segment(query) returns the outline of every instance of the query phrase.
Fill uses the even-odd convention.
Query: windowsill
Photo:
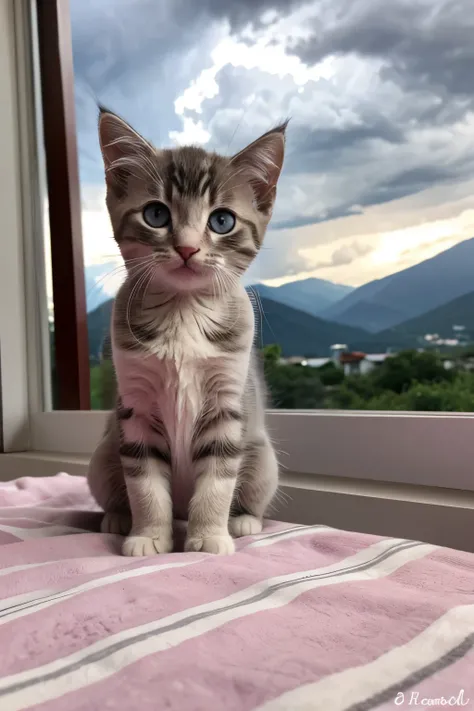
[[[437,544],[474,552],[474,493],[457,490],[327,476],[294,474],[282,471],[281,480],[281,492],[271,517],[291,522],[310,524],[320,523],[335,527],[375,534],[422,540]],[[64,471],[74,475],[86,475],[88,457],[82,454],[76,455],[31,451],[0,455],[0,481],[6,481],[21,477],[48,476]]]
[[[401,413],[312,411],[270,411],[267,418],[269,433],[278,451],[283,470],[311,475],[318,474],[335,478],[352,479],[357,487],[361,480],[389,482],[423,488],[427,485],[474,493],[474,483],[471,464],[474,458],[474,441],[472,433],[474,415]],[[106,424],[107,413],[99,411],[54,411],[38,413],[31,418],[31,446],[36,451],[56,452],[66,459],[72,451],[87,456],[95,449]]]

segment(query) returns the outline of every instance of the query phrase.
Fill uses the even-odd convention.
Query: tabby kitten
[[[116,410],[110,415],[104,436],[91,459],[88,477],[91,491],[105,512],[101,531],[127,534],[123,547],[124,555],[137,556],[171,552],[173,545],[172,518],[188,519],[186,550],[230,555],[234,550],[233,538],[261,532],[262,518],[276,490],[278,477],[278,464],[265,427],[265,391],[253,355],[254,317],[252,306],[240,278],[259,251],[271,213],[284,155],[286,123],[267,133],[231,159],[193,146],[158,151],[115,114],[100,110],[99,133],[107,186],[107,203],[115,237],[127,268],[127,277],[116,297],[112,319],[112,348],[119,395]]]

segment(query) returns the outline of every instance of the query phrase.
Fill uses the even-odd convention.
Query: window
[[[121,280],[120,258],[113,239],[105,205],[102,161],[97,140],[97,100],[121,115],[158,146],[193,142],[226,153],[237,151],[284,116],[290,116],[286,161],[272,223],[263,250],[245,278],[253,293],[274,407],[286,409],[328,409],[422,411],[474,411],[474,293],[471,273],[474,254],[473,139],[473,86],[464,79],[473,61],[469,58],[470,35],[454,3],[439,3],[439,12],[431,14],[423,1],[413,2],[408,23],[400,27],[396,2],[387,13],[382,2],[359,2],[335,21],[335,5],[310,0],[282,3],[264,2],[237,10],[234,3],[165,3],[165,13],[146,2],[125,3],[112,0],[98,4],[70,0],[80,185],[92,409],[108,408],[113,402],[113,372],[103,348],[108,331],[111,300]],[[76,189],[71,204],[74,232],[80,231]],[[77,330],[63,339],[79,348],[85,341]],[[72,312],[61,282],[58,308]],[[75,289],[75,309],[83,309],[82,297]],[[59,354],[56,367],[60,368],[65,356]]]
[[[246,279],[257,298],[257,316],[275,408],[269,415],[270,426],[289,472],[473,490],[470,466],[474,403],[474,376],[471,372],[470,259],[471,242],[474,130],[468,53],[468,35],[464,19],[440,5],[439,13],[429,13],[421,0],[413,2],[405,25],[397,20],[399,10],[376,2],[352,4],[334,25],[334,5],[319,2],[219,3],[169,3],[165,14],[143,0],[144,13],[131,3],[109,0],[104,3],[24,1],[22,23],[31,30],[23,46],[23,68],[19,74],[29,121],[18,128],[40,177],[32,192],[45,215],[25,200],[22,208],[33,224],[17,238],[25,239],[25,259],[26,291],[16,286],[18,304],[26,293],[28,322],[11,353],[27,342],[27,361],[14,364],[28,374],[28,401],[24,393],[17,420],[30,411],[27,448],[88,454],[99,437],[115,389],[106,345],[111,300],[122,275],[104,204],[103,172],[96,134],[97,100],[119,113],[159,146],[192,141],[224,152],[236,151],[281,118],[291,114],[286,163],[274,216],[264,249]],[[2,353],[2,386],[8,384]],[[452,43],[441,30],[452,26]],[[34,102],[26,78],[37,88]]]

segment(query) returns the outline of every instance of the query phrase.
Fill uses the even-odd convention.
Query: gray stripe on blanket
[[[0,697],[41,683],[59,678],[67,674],[78,670],[83,666],[101,661],[118,651],[153,637],[161,635],[173,630],[185,627],[192,624],[201,619],[211,617],[222,612],[231,610],[246,606],[270,597],[275,593],[283,589],[293,587],[304,581],[333,578],[346,575],[352,572],[367,570],[373,567],[399,552],[415,547],[425,545],[419,542],[402,541],[367,562],[339,569],[329,573],[318,573],[311,575],[303,575],[296,579],[271,585],[266,589],[244,600],[224,606],[220,606],[217,600],[215,609],[201,613],[191,614],[186,618],[162,627],[157,630],[141,633],[131,638],[120,641],[51,673],[11,685],[0,690]]]

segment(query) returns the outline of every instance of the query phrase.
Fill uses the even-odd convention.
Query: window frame
[[[89,410],[91,405],[87,315],[81,219],[81,206],[75,113],[74,73],[69,0],[37,0],[32,6],[38,42],[39,72],[47,184],[55,328],[54,343],[58,410]]]
[[[45,330],[45,276],[40,264],[44,262],[43,221],[41,211],[41,140],[40,101],[32,95],[33,82],[38,86],[38,48],[29,26],[39,5],[50,0],[0,0],[9,22],[7,29],[14,30],[15,42],[0,47],[0,79],[10,76],[12,105],[10,114],[2,104],[3,139],[13,146],[4,159],[14,178],[10,193],[0,194],[0,208],[10,221],[11,239],[0,265],[1,384],[3,417],[3,444],[5,453],[26,451],[90,455],[102,435],[107,414],[103,412],[71,410],[48,411],[49,368]],[[331,411],[273,411],[268,412],[268,423],[286,478],[298,475],[358,481],[390,482],[418,486],[474,491],[474,480],[470,465],[474,457],[474,414]],[[66,267],[76,274],[82,251],[82,234],[71,226],[63,237],[70,241]],[[81,318],[80,309],[85,308],[84,304],[75,302],[75,318]],[[69,200],[78,193],[72,188],[66,192]],[[75,298],[83,299],[75,285],[72,289]],[[79,386],[74,395],[83,407]],[[50,5],[56,7],[60,1],[64,11],[64,0],[53,0]],[[57,61],[64,61],[64,54],[56,52]],[[11,311],[2,310],[1,303],[7,303]],[[13,308],[17,319],[7,318]],[[71,243],[81,239],[80,247]],[[75,387],[70,377],[68,387]]]

